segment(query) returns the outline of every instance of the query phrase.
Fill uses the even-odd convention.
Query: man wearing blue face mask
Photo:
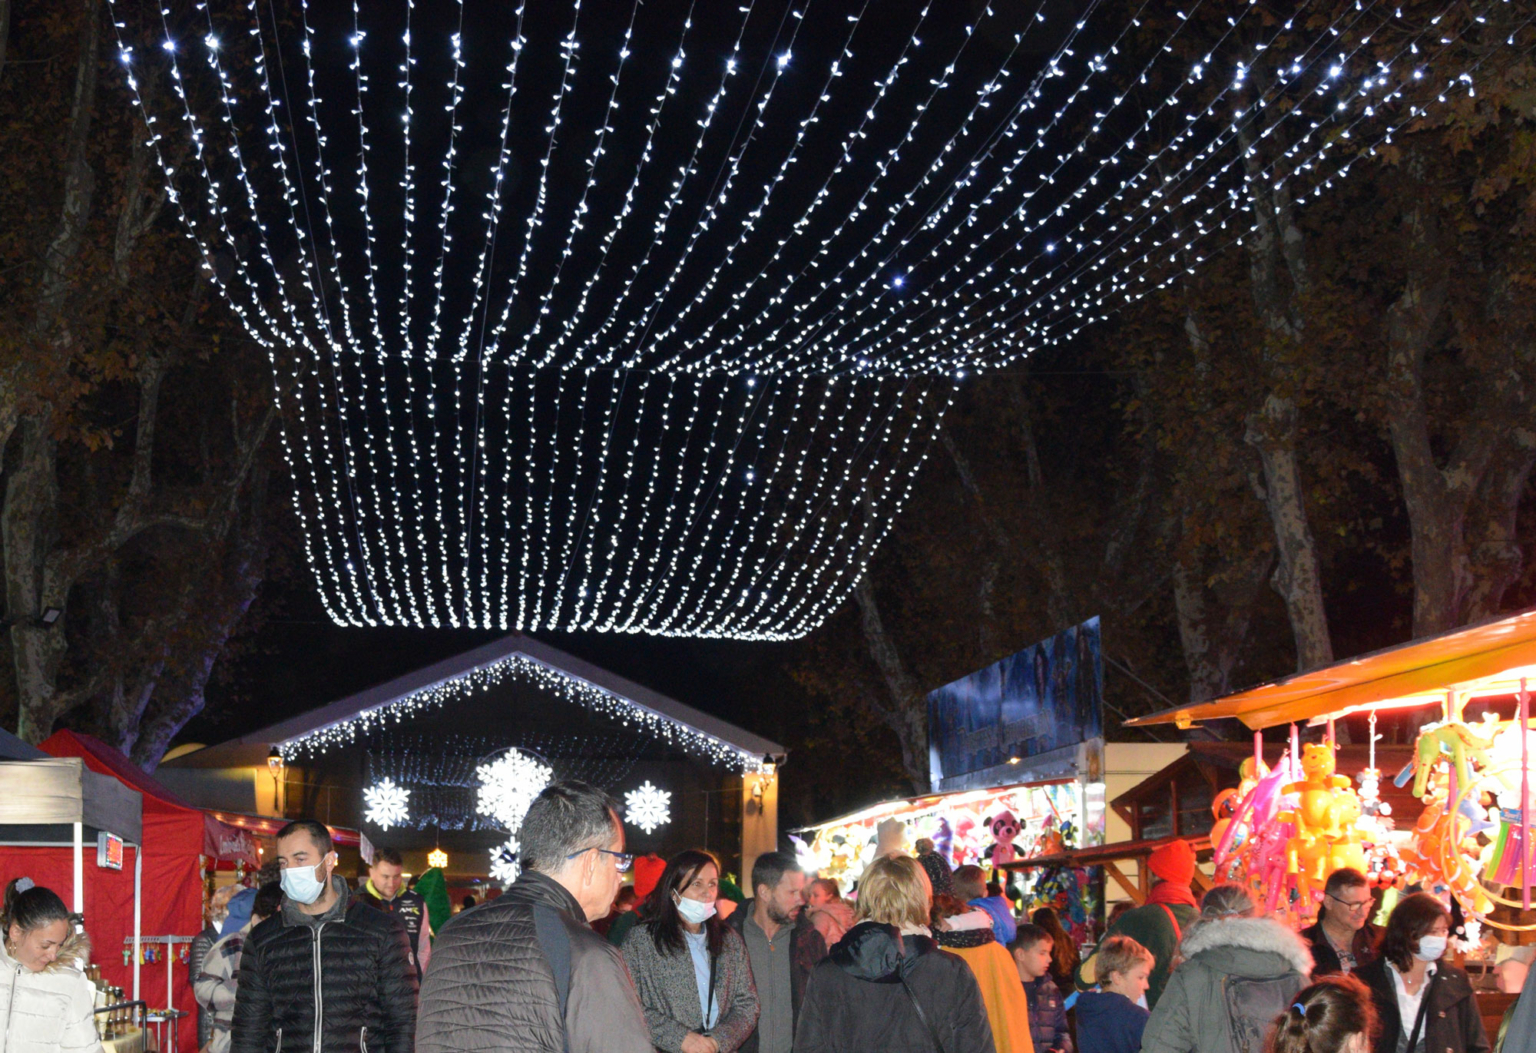
[[[1359,969],[1355,975],[1371,989],[1381,1027],[1373,1042],[1374,1053],[1488,1053],[1490,1045],[1467,973],[1444,960],[1450,929],[1449,913],[1437,898],[1423,892],[1402,897],[1389,916],[1382,941],[1381,958]]]
[[[244,946],[231,1037],[231,1053],[413,1053],[418,982],[406,930],[398,916],[374,909],[352,895],[345,880],[335,874],[337,859],[328,828],[314,820],[297,820],[278,831],[277,852],[285,901],[279,913],[254,927]]]

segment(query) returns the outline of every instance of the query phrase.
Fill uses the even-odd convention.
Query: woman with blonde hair
[[[102,1047],[94,1023],[94,989],[81,970],[89,950],[83,934],[76,932],[69,912],[58,895],[24,877],[11,881],[5,890],[0,922],[4,945],[0,953],[0,1001],[9,1006],[0,1035],[0,1047],[7,1053],[100,1053]]]
[[[965,962],[937,947],[928,925],[932,895],[923,870],[911,856],[879,857],[864,871],[859,888],[856,924],[812,973],[800,1014],[794,1043],[795,1053],[935,1053],[997,1053],[978,983]]]
[[[1313,965],[1309,946],[1297,933],[1273,918],[1260,916],[1251,896],[1241,885],[1216,885],[1204,895],[1198,921],[1185,932],[1178,948],[1182,962],[1175,968],[1146,1025],[1142,1040],[1142,1053],[1261,1053],[1276,1016],[1295,1002],[1297,993],[1307,984]]]

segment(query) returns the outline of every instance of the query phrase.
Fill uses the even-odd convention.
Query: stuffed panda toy
[[[1015,840],[1022,831],[1022,826],[1010,811],[1005,810],[986,819],[985,823],[993,838],[993,843],[984,850],[983,857],[990,860],[994,870],[1001,865],[1015,861],[1019,856]]]

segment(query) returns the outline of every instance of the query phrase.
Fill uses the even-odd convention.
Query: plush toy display
[[[883,858],[889,855],[900,854],[906,851],[906,825],[895,819],[888,819],[881,822],[877,828],[877,842],[875,850],[875,858]]]
[[[984,858],[989,859],[994,869],[1004,864],[1012,862],[1019,856],[1015,840],[1022,831],[1022,827],[1011,811],[1006,810],[984,820],[986,826],[992,834],[993,842],[983,853]]]

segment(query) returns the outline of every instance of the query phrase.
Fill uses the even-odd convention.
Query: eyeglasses
[[[1360,911],[1370,907],[1374,901],[1369,897],[1363,901],[1353,902],[1344,900],[1333,894],[1328,894],[1328,898],[1332,899],[1342,907],[1354,912]]]
[[[588,851],[593,851],[614,857],[616,870],[621,873],[629,872],[635,857],[631,854],[597,848],[592,848],[567,855],[566,860],[574,859]]]

